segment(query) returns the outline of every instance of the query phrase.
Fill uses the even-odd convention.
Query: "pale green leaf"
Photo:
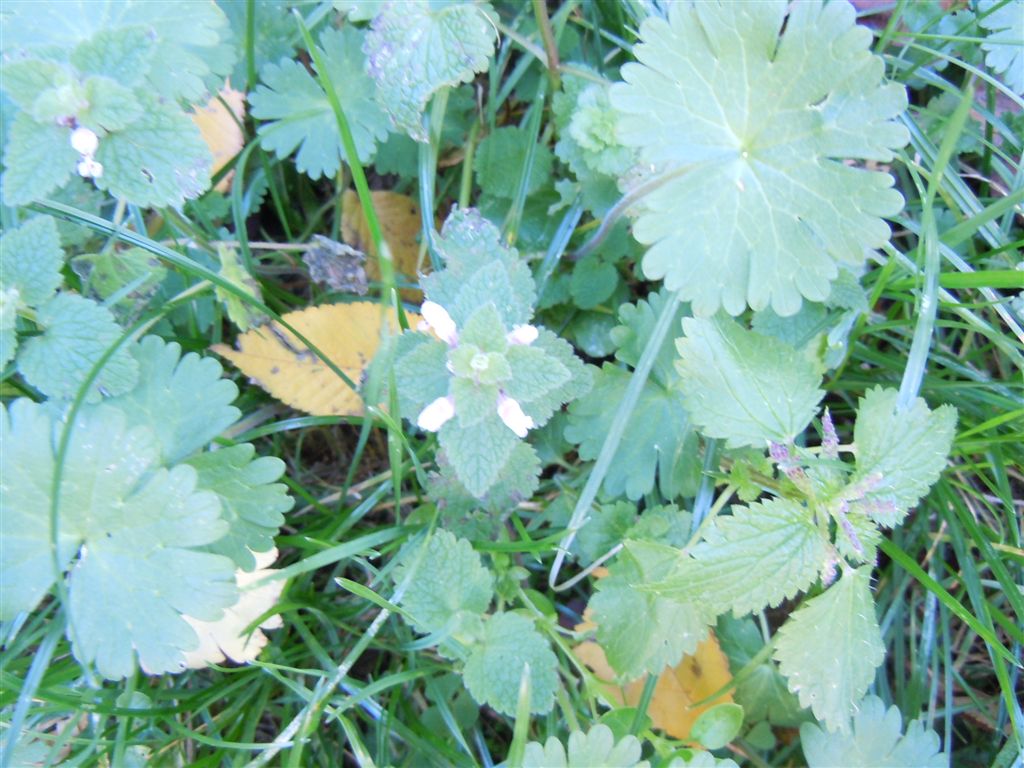
[[[142,105],[130,89],[108,77],[93,76],[86,79],[83,84],[83,91],[87,107],[76,112],[76,119],[79,124],[90,129],[99,134],[106,132],[122,130],[140,118],[144,111]]]
[[[957,410],[946,404],[932,411],[922,398],[916,398],[908,409],[898,410],[898,394],[897,390],[875,387],[868,391],[859,404],[854,432],[854,441],[856,448],[857,470],[850,483],[866,482],[871,489],[858,504],[875,522],[890,527],[899,524],[909,508],[915,505],[938,479],[945,466],[955,432]]]
[[[63,280],[60,270],[64,262],[64,257],[55,223],[52,218],[41,216],[30,219],[17,228],[6,230],[0,240],[0,289],[16,289],[15,302],[34,307],[41,304],[52,296]]]
[[[530,690],[530,713],[543,714],[551,710],[558,685],[557,660],[547,640],[538,632],[529,618],[516,613],[500,612],[486,620],[482,640],[471,648],[463,672],[465,685],[477,703],[488,705],[500,713],[510,715],[515,713],[524,666],[529,664]]]
[[[400,400],[400,406],[403,417],[415,422],[420,411],[436,399],[449,394],[451,375],[446,366],[449,350],[447,345],[431,336],[408,329],[399,337],[396,350],[395,378]]]
[[[524,405],[540,398],[548,392],[565,384],[572,376],[569,369],[556,358],[550,355],[540,346],[511,345],[506,353],[506,357],[511,368],[512,378],[502,385],[508,395]]]
[[[495,409],[493,416],[465,429],[454,419],[443,425],[439,433],[439,442],[459,479],[474,496],[481,496],[494,484],[519,438],[500,420]]]
[[[465,428],[474,426],[496,413],[498,398],[498,387],[494,385],[480,385],[467,378],[455,378],[451,383],[451,392],[455,402],[455,409],[461,427]]]
[[[618,273],[613,265],[595,256],[590,256],[578,262],[573,269],[570,284],[570,293],[576,305],[582,309],[590,309],[599,305],[611,296],[618,284]]]
[[[261,73],[261,83],[250,96],[251,114],[264,122],[258,132],[262,146],[283,158],[289,156],[297,149],[296,168],[314,179],[336,174],[345,155],[335,115],[325,92],[302,63],[283,59],[277,64],[266,64]],[[319,46],[328,78],[332,84],[349,125],[360,161],[368,164],[376,150],[376,143],[387,138],[387,121],[374,100],[374,86],[364,71],[365,58],[362,52],[363,33],[350,24],[340,30],[328,29],[320,37]]]
[[[981,0],[978,6],[978,24],[989,32],[981,47],[986,53],[985,64],[995,72],[1002,74],[1007,84],[1018,94],[1024,94],[1024,47],[1021,42],[1024,38],[1024,0]]]
[[[9,362],[14,358],[17,346],[16,328],[18,293],[16,288],[0,288],[0,370],[6,367]]]
[[[19,58],[3,62],[0,68],[0,87],[21,110],[31,111],[34,104],[41,94],[60,82],[65,82],[71,78],[71,74],[66,66],[56,62],[32,57],[34,58]]]
[[[26,340],[18,357],[18,368],[27,381],[49,397],[67,400],[75,397],[90,371],[110,347],[114,346],[123,334],[108,309],[90,300],[71,293],[60,293],[39,308],[36,319],[44,333]],[[138,379],[138,365],[129,353],[127,346],[122,346],[105,364],[90,388],[88,401],[95,402],[103,395],[120,395],[132,389]]]
[[[396,127],[418,141],[424,142],[428,139],[421,122],[421,114],[431,96],[440,88],[471,81],[476,73],[485,69],[492,54],[496,35],[494,27],[481,8],[473,4],[453,3],[449,4],[389,2],[383,5],[373,20],[365,45],[368,72],[376,83],[378,104],[387,111]]]
[[[514,198],[518,192],[519,182],[530,146],[535,140],[524,128],[508,126],[497,129],[480,142],[474,162],[477,181],[483,193],[501,198]],[[553,158],[551,151],[544,145],[534,146],[534,156],[527,182],[526,194],[532,194],[549,182]]]
[[[118,251],[111,250],[99,253],[88,253],[74,257],[71,261],[72,268],[83,280],[85,286],[100,299],[106,301],[116,296],[120,297],[112,306],[116,311],[120,310],[130,314],[145,305],[169,272],[152,253],[141,248],[132,247]]]
[[[521,402],[524,412],[532,418],[537,427],[544,425],[563,404],[570,403],[585,395],[592,387],[592,376],[590,370],[575,354],[570,344],[545,328],[540,328],[538,338],[531,347],[544,353],[541,373],[523,371],[513,365],[513,382],[508,385],[509,394],[517,399],[513,392],[523,395]],[[520,376],[528,376],[536,382],[536,386],[525,392],[520,392],[518,384]],[[517,353],[510,356],[510,362],[515,359]]]
[[[884,661],[885,650],[870,589],[871,565],[845,571],[840,579],[823,593],[805,602],[776,633],[775,657],[791,691],[797,694],[802,706],[811,708],[816,718],[831,731],[848,732],[850,717],[856,712],[857,704],[874,678],[876,668]]]
[[[253,52],[256,72],[260,72],[268,63],[291,57],[301,35],[298,26],[290,12],[290,0],[262,0],[252,6],[255,17],[255,33],[253,39]],[[228,19],[236,45],[246,39],[248,4],[229,0],[218,0],[218,5]],[[235,88],[243,88],[247,81],[247,57],[241,55],[229,78]]]
[[[575,731],[568,737],[568,749],[553,735],[542,745],[538,742],[530,742],[526,745],[523,760],[523,768],[648,768],[649,764],[646,760],[641,761],[642,744],[634,735],[627,735],[617,742],[611,729],[603,724],[596,724],[586,733]]]
[[[804,723],[800,728],[801,745],[810,768],[831,768],[836,765],[848,768],[948,768],[949,756],[942,753],[939,736],[919,720],[912,721],[903,735],[901,713],[896,706],[886,707],[882,700],[875,696],[868,696],[860,703],[854,716],[852,733],[842,734],[831,733],[812,723]]]
[[[908,141],[907,131],[894,120],[908,104],[903,86],[883,83],[884,62],[871,52],[872,34],[856,24],[855,8],[845,2],[765,0],[757,3],[673,3],[666,19],[653,16],[643,22],[634,52],[639,62],[626,64],[621,72],[626,83],[611,86],[611,104],[619,111],[618,134],[625,145],[638,148],[642,161],[669,175],[665,183],[645,197],[633,234],[649,248],[642,263],[645,274],[692,301],[695,314],[709,316],[722,306],[730,315],[771,305],[780,316],[797,312],[803,299],[824,300],[841,264],[861,265],[867,249],[880,247],[889,240],[889,227],[881,217],[895,215],[904,203],[889,174],[845,163],[847,159],[887,161]]]
[[[118,82],[125,86],[134,87],[142,83],[150,71],[157,46],[157,40],[151,29],[145,25],[140,25],[101,29],[78,45],[70,54],[70,63],[80,72],[92,75],[100,75]]]
[[[27,112],[20,112],[15,118],[4,148],[3,163],[2,194],[4,204],[11,206],[24,204],[47,195],[67,181],[79,160],[79,155],[70,145],[70,129],[53,124],[40,126]]]
[[[676,342],[681,359],[677,366],[682,382],[681,386],[689,413],[706,436],[726,439],[728,447],[748,446],[762,448],[769,442],[788,444],[805,429],[815,415],[824,392],[818,388],[821,378],[816,366],[805,356],[785,343],[744,329],[729,317],[719,317],[711,319],[684,319],[685,338]]]
[[[247,271],[241,262],[236,250],[222,244],[218,244],[217,253],[220,264],[219,275],[252,299],[259,302],[263,300],[258,281]],[[263,312],[236,294],[219,286],[215,287],[216,294],[227,310],[228,316],[240,331],[247,331],[265,317]]]

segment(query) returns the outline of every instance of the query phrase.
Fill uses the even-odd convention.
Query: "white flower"
[[[443,424],[455,416],[454,398],[450,396],[444,396],[438,398],[425,407],[418,416],[417,425],[424,430],[435,432],[439,430]]]
[[[103,165],[92,158],[92,156],[86,156],[81,159],[77,165],[77,171],[79,175],[85,178],[100,178],[103,174]]]
[[[530,345],[539,337],[539,330],[534,326],[526,324],[527,325],[517,325],[513,326],[513,330],[507,334],[507,340],[510,344],[519,345]]]
[[[458,335],[455,323],[445,309],[440,305],[431,301],[425,301],[421,307],[421,313],[424,321],[428,328],[432,328],[440,339],[450,346],[455,346],[458,341]]]
[[[535,427],[532,418],[526,415],[517,401],[507,396],[503,392],[499,392],[497,410],[499,416],[505,424],[520,438],[525,438],[529,429]]]
[[[73,149],[81,155],[90,157],[94,155],[98,148],[99,140],[96,134],[91,130],[85,127],[78,127],[70,134],[70,142]]]

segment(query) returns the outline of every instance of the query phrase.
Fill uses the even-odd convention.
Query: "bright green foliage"
[[[722,702],[701,713],[691,728],[690,737],[708,749],[721,749],[734,740],[739,734],[744,718],[744,709],[739,705],[732,702]]]
[[[129,394],[107,401],[124,411],[130,425],[144,425],[152,429],[159,443],[163,463],[172,465],[204,447],[240,417],[240,411],[230,404],[239,394],[234,382],[221,378],[222,369],[217,360],[190,353],[181,358],[181,347],[176,343],[167,343],[154,336],[147,336],[131,349],[132,356],[138,362],[139,384]]]
[[[558,685],[557,660],[547,640],[538,632],[529,618],[520,614],[503,612],[494,614],[485,622],[483,635],[479,643],[472,647],[463,671],[465,685],[477,702],[488,705],[503,714],[510,715],[515,713],[524,666],[529,664],[530,684],[530,709],[531,713],[544,714],[551,710]]]
[[[671,337],[666,337],[632,415],[630,426],[624,434],[604,482],[604,491],[613,496],[624,494],[634,501],[653,489],[656,475],[662,495],[669,500],[693,488],[699,467],[696,434],[690,426],[690,417],[684,405],[680,376],[672,365],[675,358]],[[565,431],[566,439],[578,444],[581,459],[595,459],[601,450],[618,406],[630,381],[631,372],[608,362],[595,375],[594,386],[590,393],[571,405],[568,425]],[[617,346],[616,357],[621,363],[635,367],[649,339],[659,313],[668,296],[659,292],[635,304],[624,304],[619,310],[620,326],[612,330],[612,339]],[[679,322],[686,310],[679,308],[675,322]]]
[[[284,484],[276,483],[285,471],[285,464],[276,457],[260,457],[254,459],[255,449],[251,444],[241,444],[192,456],[186,463],[197,471],[197,489],[216,493],[221,503],[221,517],[228,523],[228,530],[223,537],[207,547],[208,551],[229,556],[238,567],[246,571],[254,571],[256,564],[252,552],[266,552],[274,546],[274,538],[284,521],[283,513],[291,509],[294,503]]]
[[[693,652],[700,641],[706,636],[709,624],[714,621],[714,609],[692,600],[676,600],[643,588],[664,580],[679,559],[679,551],[674,548],[646,542],[630,541],[611,567],[609,576],[596,583],[597,590],[589,604],[598,627],[598,642],[604,650],[611,665],[624,680],[635,679],[648,672],[658,674],[667,666],[676,665],[684,654]]]
[[[954,437],[957,413],[953,407],[945,405],[931,412],[922,398],[916,398],[909,408],[900,411],[897,406],[898,394],[895,390],[876,387],[867,392],[859,404],[854,434],[857,455],[857,469],[852,482],[866,482],[871,490],[857,504],[876,523],[888,527],[896,525],[937,480],[944,466]]]
[[[49,397],[67,400],[75,397],[93,367],[107,351],[120,340],[122,332],[109,310],[93,301],[71,293],[60,293],[39,308],[36,318],[44,333],[26,340],[17,359],[18,368],[27,381]],[[95,402],[103,395],[119,395],[132,389],[138,378],[138,365],[123,345],[105,364],[89,390],[88,401]]]
[[[402,596],[401,603],[417,630],[425,634],[443,631],[464,642],[477,639],[463,634],[466,630],[475,630],[474,618],[478,618],[486,612],[493,598],[493,577],[469,542],[443,530],[436,530],[425,546],[411,548],[404,553],[393,577],[396,584],[402,584],[410,568],[415,568],[415,574]]]
[[[234,286],[256,301],[262,302],[262,295],[258,282],[245,268],[241,262],[235,249],[219,243],[217,252],[221,267],[218,274]],[[217,285],[216,290],[217,297],[224,305],[232,322],[243,332],[248,330],[259,322],[264,316],[262,312],[237,295]]]
[[[809,510],[796,502],[785,499],[775,499],[745,507],[734,506],[732,516],[718,515],[701,540],[691,551],[693,561],[683,561],[682,567],[657,588],[660,594],[679,599],[696,598],[722,612],[729,608],[738,616],[770,606],[774,607],[809,587],[816,579],[827,557],[827,543],[813,520]]]
[[[870,590],[870,565],[854,570],[846,570],[838,581],[823,593],[805,602],[777,632],[775,656],[791,690],[797,694],[802,706],[811,708],[816,718],[830,730],[848,732],[850,718],[875,675],[875,669],[884,661],[884,647]]]
[[[682,322],[686,337],[677,341],[681,359],[677,366],[682,379],[681,387],[690,416],[708,437],[725,438],[729,447],[751,446],[763,448],[768,441],[787,445],[805,429],[815,415],[824,392],[819,389],[820,373],[815,363],[785,343],[744,329],[730,318],[720,317],[712,319],[687,319]]]
[[[552,735],[542,746],[539,742],[530,742],[526,745],[523,760],[523,768],[648,768],[648,761],[640,760],[642,749],[640,741],[634,736],[628,735],[616,742],[613,732],[605,724],[596,724],[586,733],[575,731],[568,737],[568,748]]]
[[[802,747],[810,768],[829,768],[842,765],[851,768],[947,768],[950,758],[941,751],[939,736],[918,720],[912,721],[903,735],[901,713],[896,706],[886,707],[882,700],[875,696],[868,696],[860,703],[854,716],[852,734],[832,734],[811,723],[802,724],[800,731]]]
[[[978,6],[978,24],[990,33],[981,47],[986,53],[985,64],[995,72],[1003,74],[1006,83],[1018,94],[1024,94],[1024,47],[1021,42],[1024,38],[1024,0],[981,0]]]
[[[428,138],[421,121],[421,115],[430,97],[441,88],[471,81],[476,73],[486,68],[494,49],[495,30],[482,7],[473,4],[440,2],[427,3],[391,2],[384,4],[374,19],[366,39],[367,69],[377,86],[377,99],[396,127],[417,141],[426,142]]]
[[[15,229],[8,229],[0,239],[0,287],[5,290],[15,289],[14,302],[31,307],[38,306],[51,297],[62,282],[61,269],[65,260],[54,219],[47,217],[34,217]]]
[[[611,87],[611,104],[621,113],[617,133],[625,145],[638,148],[643,162],[652,164],[667,181],[645,197],[633,234],[650,247],[643,261],[644,273],[692,301],[694,313],[706,317],[722,306],[730,315],[771,305],[780,316],[797,312],[803,299],[822,301],[841,264],[862,264],[866,250],[886,244],[890,229],[880,217],[897,214],[903,202],[888,174],[844,164],[844,158],[886,161],[908,140],[906,129],[892,121],[907,105],[905,90],[897,84],[882,85],[884,61],[870,52],[871,31],[855,25],[855,11],[848,3],[809,1],[791,5],[781,0],[752,3],[674,3],[666,19],[651,17],[640,26],[641,43],[633,49],[639,61],[623,66],[624,83]]]
[[[475,167],[478,183],[485,194],[503,198],[513,198],[517,194],[520,176],[525,164],[527,153],[534,140],[524,128],[512,126],[497,129],[480,142],[475,159]],[[533,161],[527,182],[527,194],[532,194],[549,182],[553,158],[551,151],[544,145],[534,146]]]
[[[130,426],[119,410],[104,405],[76,418],[62,478],[58,523],[58,566],[65,569],[76,552],[79,556],[68,578],[70,635],[76,657],[109,678],[121,678],[133,672],[135,651],[144,671],[155,673],[184,669],[182,651],[194,647],[197,638],[180,614],[213,620],[237,598],[231,560],[195,549],[219,539],[226,531],[216,494],[196,490],[196,472],[188,467],[158,468],[159,446],[151,430]],[[5,619],[18,611],[31,609],[55,578],[50,552],[50,490],[54,468],[54,447],[60,424],[53,423],[43,407],[20,399],[3,415],[4,445],[17,472],[5,473],[2,522],[5,551],[2,586]]]
[[[570,293],[575,304],[581,309],[591,309],[599,305],[611,296],[618,284],[618,272],[612,264],[596,256],[591,255],[576,263],[573,269],[570,284]]]
[[[261,73],[261,83],[250,96],[251,114],[264,122],[258,131],[262,147],[284,159],[297,149],[296,168],[314,179],[336,174],[345,155],[336,117],[320,84],[301,62],[282,60],[265,66]],[[363,33],[348,24],[342,30],[328,29],[320,36],[319,47],[325,68],[324,74],[332,85],[349,125],[360,161],[367,164],[375,154],[377,142],[387,138],[387,120],[373,99],[374,85],[365,73],[365,58],[362,51]]]

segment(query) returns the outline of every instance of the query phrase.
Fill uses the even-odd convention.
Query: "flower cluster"
[[[73,130],[70,136],[70,142],[73,149],[82,156],[77,166],[77,171],[83,178],[100,178],[103,174],[103,165],[95,160],[95,154],[98,148],[99,139],[95,132],[83,126],[79,126]]]

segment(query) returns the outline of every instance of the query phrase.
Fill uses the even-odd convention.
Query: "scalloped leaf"
[[[649,764],[646,760],[641,761],[642,744],[634,735],[628,735],[617,741],[611,729],[603,724],[596,724],[586,733],[575,731],[569,735],[567,747],[553,735],[542,745],[538,742],[526,743],[522,764],[523,768],[648,768]]]
[[[64,253],[61,246],[55,221],[47,216],[39,216],[28,220],[16,228],[6,230],[0,238],[0,290],[16,289],[15,302],[30,306],[37,306],[51,297],[64,280],[60,271],[64,262]]]
[[[995,72],[1002,74],[1006,83],[1018,94],[1024,94],[1024,48],[1020,45],[1024,35],[1024,0],[981,0],[978,5],[978,24],[989,33],[981,47],[986,52],[985,61],[986,65]]]
[[[638,61],[622,67],[624,83],[611,86],[611,103],[619,112],[618,135],[624,144],[638,148],[642,161],[667,174],[665,183],[643,199],[633,235],[649,248],[643,260],[644,273],[692,301],[694,313],[706,317],[722,307],[731,314],[771,306],[780,316],[796,313],[803,299],[823,301],[841,264],[861,265],[866,249],[880,247],[889,240],[889,227],[881,217],[896,215],[904,203],[889,174],[845,164],[846,159],[889,161],[908,140],[907,131],[894,120],[908,104],[903,86],[882,84],[884,61],[871,53],[871,32],[856,25],[855,9],[847,2],[765,0],[757,3],[672,3],[666,19],[651,16],[640,27],[641,42],[633,49]]]

